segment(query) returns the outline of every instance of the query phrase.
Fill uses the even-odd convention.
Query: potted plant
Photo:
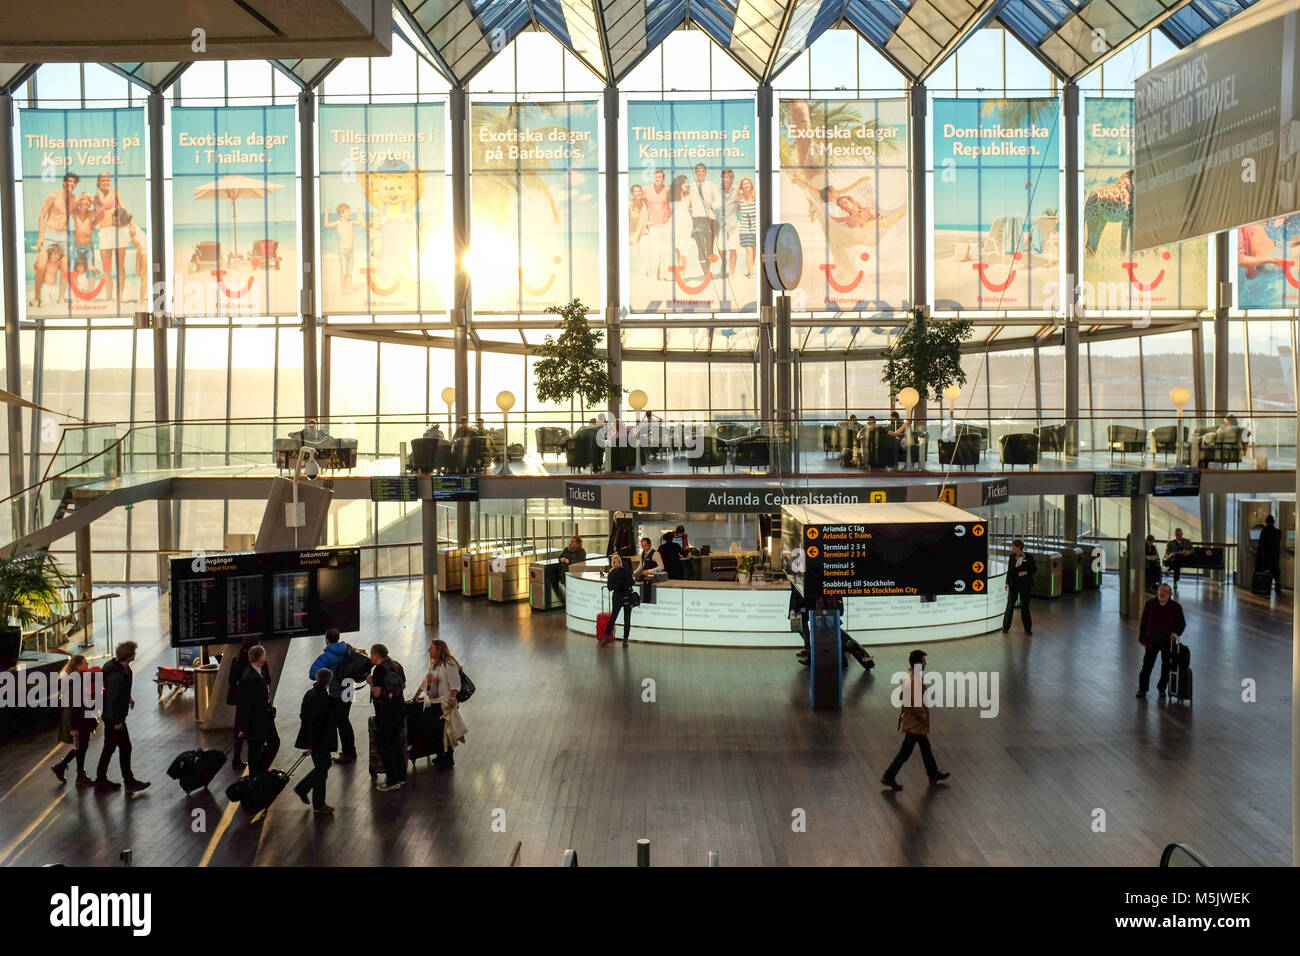
[[[23,627],[46,622],[57,616],[63,605],[61,590],[69,585],[69,580],[48,551],[34,551],[18,554],[16,546],[7,556],[0,554],[0,671],[14,667],[20,655]]]
[[[894,340],[886,354],[883,378],[889,387],[891,406],[905,387],[915,388],[921,397],[916,409],[914,425],[926,421],[926,400],[938,401],[944,388],[952,384],[965,385],[966,375],[962,368],[960,346],[972,333],[973,327],[971,321],[954,319],[936,319],[929,316],[926,309],[910,309],[911,321]]]
[[[618,397],[621,392],[610,376],[607,351],[600,347],[604,337],[604,331],[592,327],[587,317],[588,309],[577,298],[565,305],[549,307],[546,311],[560,316],[560,328],[558,336],[547,335],[542,343],[534,347],[535,353],[541,357],[534,367],[535,391],[539,402],[570,403],[575,399],[582,403],[582,408],[606,403]]]
[[[756,561],[755,555],[743,555],[738,559],[737,570],[737,579],[738,583],[747,584],[750,580]]]

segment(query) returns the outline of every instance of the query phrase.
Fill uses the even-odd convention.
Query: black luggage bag
[[[1257,595],[1268,596],[1272,589],[1272,576],[1270,572],[1266,571],[1256,570],[1253,575],[1251,583],[1251,592]]]
[[[1169,693],[1171,697],[1182,702],[1188,702],[1192,700],[1193,687],[1193,674],[1190,665],[1190,651],[1187,646],[1175,638],[1171,651],[1173,665],[1170,670]]]
[[[444,724],[440,706],[434,704],[426,708],[421,700],[407,703],[405,727],[406,727],[407,755],[413,766],[421,756],[431,760],[443,754]]]
[[[239,779],[227,789],[226,794],[229,799],[240,803],[241,807],[250,818],[254,817],[268,809],[286,787],[292,775],[307,756],[305,750],[287,771],[271,770],[250,774]]]
[[[183,752],[173,760],[167,771],[168,776],[177,780],[182,788],[187,794],[207,787],[227,761],[225,751],[196,749]]]

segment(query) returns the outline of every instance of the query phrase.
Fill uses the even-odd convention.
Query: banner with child
[[[23,186],[23,257],[28,317],[120,318],[150,309],[149,269],[147,153],[143,109],[22,109],[19,115],[19,147]]]
[[[319,139],[322,314],[428,313],[448,309],[452,256],[451,237],[446,225],[446,177],[445,106],[440,103],[414,104],[325,104],[319,108]]]

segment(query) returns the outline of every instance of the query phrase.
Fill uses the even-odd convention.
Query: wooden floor
[[[1185,841],[1215,864],[1289,864],[1291,599],[1275,606],[1241,591],[1188,581],[1182,587],[1198,697],[1190,708],[1134,697],[1140,654],[1132,626],[1118,618],[1114,577],[1105,590],[1035,604],[1035,635],[991,636],[929,645],[931,669],[998,671],[1001,713],[985,720],[974,710],[934,710],[931,739],[949,785],[929,789],[917,753],[900,774],[904,792],[884,793],[877,782],[899,743],[888,675],[905,667],[908,646],[882,647],[872,676],[851,664],[841,713],[812,713],[806,706],[806,673],[787,650],[733,650],[634,645],[605,648],[564,628],[562,615],[453,597],[444,601],[441,631],[479,687],[464,711],[470,734],[451,773],[421,767],[402,792],[376,793],[363,764],[333,769],[328,784],[334,818],[315,818],[289,793],[255,826],[225,800],[226,769],[208,795],[187,799],[163,771],[175,753],[198,742],[189,695],[158,706],[150,679],[156,662],[165,662],[165,603],[151,588],[130,589],[118,606],[117,637],[142,642],[132,720],[137,773],[155,785],[137,798],[59,787],[47,768],[61,750],[51,733],[0,747],[0,865],[116,864],[121,849],[132,848],[136,865],[501,865],[519,841],[522,865],[557,865],[565,848],[576,848],[582,865],[632,865],[639,837],[649,837],[655,865],[704,865],[708,849],[720,851],[722,865],[1154,865],[1166,842]],[[426,647],[418,582],[363,587],[364,642],[383,640],[414,675]],[[317,640],[294,641],[279,701],[286,749],[296,733],[296,707]],[[1242,681],[1257,681],[1258,702],[1242,703]],[[366,711],[357,706],[352,717],[363,742]],[[655,681],[655,703],[641,700],[646,678]],[[1097,809],[1105,812],[1105,833],[1092,831]],[[807,820],[804,833],[791,826],[799,810]],[[225,732],[203,742],[224,747]],[[506,832],[493,831],[502,810]]]

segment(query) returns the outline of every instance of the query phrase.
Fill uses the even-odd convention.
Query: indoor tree
[[[21,651],[21,637],[23,628],[46,623],[57,617],[63,605],[62,589],[69,585],[69,579],[60,568],[53,556],[46,551],[38,550],[18,554],[16,545],[7,556],[0,553],[0,659],[17,658]]]
[[[604,405],[618,397],[621,392],[610,376],[607,350],[601,347],[605,332],[591,325],[587,317],[588,309],[580,300],[575,299],[564,305],[548,307],[546,311],[561,317],[558,336],[549,335],[533,349],[540,358],[534,366],[535,393],[540,402],[579,402],[584,410],[590,406]]]
[[[886,354],[883,377],[889,388],[891,407],[904,387],[914,387],[921,397],[915,413],[918,422],[925,422],[926,401],[940,399],[943,389],[952,384],[965,385],[966,375],[961,364],[960,344],[972,335],[973,326],[969,320],[931,318],[925,309],[912,309],[910,322],[894,340]]]

